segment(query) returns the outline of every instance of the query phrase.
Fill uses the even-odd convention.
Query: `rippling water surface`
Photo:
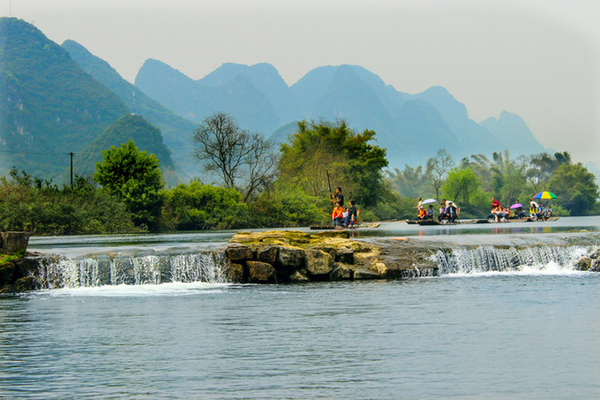
[[[424,246],[446,243],[454,247],[450,253],[439,254],[441,277],[382,282],[317,283],[293,285],[239,285],[204,282],[119,285],[120,280],[91,287],[47,290],[21,295],[0,295],[0,398],[165,398],[200,398],[205,399],[264,398],[600,398],[600,274],[573,271],[573,260],[597,250],[600,217],[562,218],[554,223],[523,223],[428,227],[394,223],[383,224],[379,229],[358,231],[354,234],[370,241],[402,235]],[[117,263],[114,259],[137,260],[200,256],[210,249],[221,248],[234,232],[206,232],[171,235],[32,237],[29,250],[62,255],[65,265]],[[81,282],[81,267],[63,270],[70,273]],[[572,246],[564,250],[557,243]]]
[[[0,298],[0,398],[90,398],[381,398],[454,397],[495,398],[597,398],[600,394],[599,320],[600,274],[552,271],[529,273],[458,275],[390,282],[352,282],[278,286],[201,284],[175,284],[63,289]]]

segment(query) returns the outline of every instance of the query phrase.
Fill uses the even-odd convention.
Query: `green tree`
[[[581,163],[575,164],[562,163],[552,174],[548,182],[548,188],[558,196],[558,203],[571,212],[571,215],[585,215],[591,212],[596,205],[600,195],[598,186],[595,181],[595,176],[586,169]]]
[[[179,230],[227,229],[247,226],[249,218],[247,205],[242,202],[242,195],[236,190],[232,188],[223,188],[202,183],[198,181],[192,181],[189,185],[181,184],[166,192],[166,197],[163,215],[169,227]]]
[[[164,200],[162,190],[164,186],[159,160],[153,154],[149,154],[145,151],[139,151],[131,139],[128,143],[122,143],[119,148],[113,146],[109,149],[102,152],[103,161],[96,163],[96,171],[92,178],[126,205],[127,210],[132,214],[132,219],[136,225],[145,225],[152,229],[156,228]]]
[[[354,132],[347,126],[345,121],[339,121],[334,124],[326,122],[319,123],[302,121],[298,125],[298,129],[292,136],[290,144],[282,144],[281,149],[280,168],[281,178],[284,182],[299,185],[304,192],[312,196],[323,197],[327,196],[329,190],[327,175],[328,171],[332,186],[342,186],[347,198],[353,198],[360,206],[371,207],[386,198],[388,190],[383,177],[382,169],[388,165],[385,150],[371,143],[375,138],[375,132],[367,129],[361,133]]]
[[[481,202],[483,192],[480,181],[471,168],[469,167],[464,169],[456,168],[449,172],[447,179],[442,188],[442,193],[445,198],[456,202],[462,211],[469,211],[471,215],[480,212]]]
[[[397,168],[395,168],[393,172],[388,170],[386,172],[387,176],[387,180],[391,188],[397,192],[400,196],[413,198],[424,197],[428,196],[431,192],[431,181],[430,176],[424,172],[422,166],[412,167],[406,164],[405,167],[402,171]]]

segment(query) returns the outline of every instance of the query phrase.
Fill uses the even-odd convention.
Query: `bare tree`
[[[223,181],[226,187],[239,189],[243,194],[245,201],[260,188],[265,186],[274,179],[277,163],[277,158],[274,152],[272,143],[266,140],[258,133],[252,134],[240,128],[235,119],[227,113],[217,112],[204,119],[200,126],[195,131],[193,139],[199,147],[193,153],[199,161],[205,162],[204,167],[205,171],[215,171]]]
[[[436,198],[439,202],[439,196],[440,190],[444,183],[448,173],[455,164],[451,155],[444,149],[439,149],[435,157],[429,158],[427,162],[427,174],[431,175],[432,185],[436,194]]]

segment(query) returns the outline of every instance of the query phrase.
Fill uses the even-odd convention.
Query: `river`
[[[378,229],[359,231],[361,241],[401,236],[426,243],[446,242],[456,247],[456,259],[437,277],[389,281],[318,283],[290,285],[238,285],[221,282],[217,275],[196,274],[202,282],[185,280],[156,284],[124,284],[120,281],[82,286],[81,270],[66,269],[80,277],[65,287],[0,297],[0,398],[200,398],[204,399],[263,398],[600,398],[600,274],[573,270],[572,261],[599,244],[600,217],[563,218],[553,223],[496,224],[447,227],[420,227],[397,223],[382,224]],[[204,254],[225,244],[232,231],[167,235],[90,236],[31,238],[30,250],[61,255],[75,263],[109,256],[144,260]],[[503,266],[501,253],[527,251],[537,248],[533,262],[530,255],[522,256],[522,265]]]

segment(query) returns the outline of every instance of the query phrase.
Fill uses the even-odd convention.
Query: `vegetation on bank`
[[[376,133],[372,131],[355,132],[344,122],[301,122],[289,141],[277,152],[270,143],[239,128],[236,121],[226,114],[218,113],[206,119],[196,132],[196,156],[208,172],[216,172],[221,184],[209,184],[198,178],[166,190],[158,159],[152,154],[139,150],[133,141],[104,150],[93,177],[77,177],[73,186],[59,187],[50,181],[38,179],[14,168],[7,177],[0,178],[0,230],[22,230],[37,234],[71,234],[120,233],[266,227],[306,226],[310,224],[326,224],[330,222],[330,187],[342,186],[346,201],[354,199],[361,211],[363,221],[415,218],[416,197],[454,200],[461,208],[461,217],[484,217],[489,213],[491,197],[496,197],[504,207],[517,202],[524,204],[537,192],[548,189],[560,196],[550,204],[559,215],[586,215],[600,213],[598,187],[593,176],[583,165],[572,162],[569,153],[541,154],[511,159],[508,152],[493,154],[492,159],[480,154],[456,161],[443,148],[423,166],[387,170],[386,151],[375,144]]]

